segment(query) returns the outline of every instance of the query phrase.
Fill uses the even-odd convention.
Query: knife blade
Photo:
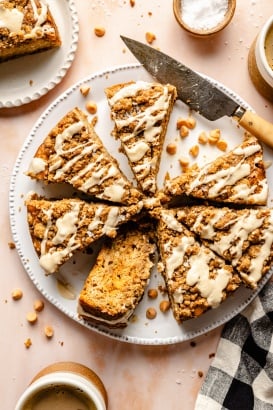
[[[121,38],[132,53],[148,72],[158,81],[164,84],[169,83],[175,86],[177,89],[178,98],[188,105],[192,109],[211,121],[227,116],[234,118],[243,128],[255,136],[271,148],[273,148],[273,124],[264,119],[256,113],[246,109],[230,96],[218,87],[210,80],[178,61],[164,53],[152,47],[140,42],[121,35]]]

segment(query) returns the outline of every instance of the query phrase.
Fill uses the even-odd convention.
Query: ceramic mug
[[[92,370],[81,364],[72,362],[58,362],[46,367],[37,374],[19,399],[14,410],[51,410],[57,407],[59,410],[74,410],[78,409],[87,410],[106,410],[108,400],[106,391],[102,381]]]
[[[268,99],[268,100],[273,101],[273,14],[263,26],[258,35],[251,45],[248,58],[248,68],[251,79],[254,85],[261,95]]]

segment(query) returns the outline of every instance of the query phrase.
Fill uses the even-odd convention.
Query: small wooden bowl
[[[190,26],[186,24],[183,20],[182,10],[182,6],[183,0],[173,0],[173,9],[174,15],[179,25],[186,31],[190,34],[199,37],[204,37],[212,35],[217,33],[224,29],[230,22],[234,14],[236,6],[236,0],[228,0],[228,8],[226,13],[222,21],[215,26],[211,28],[207,29],[198,29]]]

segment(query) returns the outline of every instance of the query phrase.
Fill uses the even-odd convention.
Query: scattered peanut
[[[220,129],[216,129],[211,131],[210,131],[208,139],[208,142],[212,145],[217,145],[215,144],[219,141],[221,134],[221,133]]]
[[[41,312],[44,308],[44,302],[41,300],[35,300],[33,306],[35,311],[37,312]]]
[[[175,155],[177,151],[177,147],[175,143],[169,143],[166,148],[167,153],[171,155]]]
[[[100,26],[96,26],[94,29],[94,32],[97,37],[102,37],[104,36],[106,31],[104,27]]]
[[[9,242],[8,245],[10,249],[15,249],[15,243],[13,242]]]
[[[162,300],[160,303],[160,307],[159,305],[161,312],[165,313],[166,312],[170,309],[170,302],[167,300]]]
[[[145,36],[146,40],[149,44],[152,44],[153,42],[156,38],[155,34],[151,32],[146,32]]]
[[[37,323],[36,322],[38,318],[36,312],[28,312],[26,317],[28,322],[31,324]]]
[[[183,138],[187,137],[189,134],[189,130],[187,126],[183,125],[182,125],[179,130],[180,137]]]
[[[156,299],[158,295],[158,293],[157,289],[149,289],[148,292],[148,297],[152,299]]]
[[[148,308],[146,311],[146,315],[147,319],[154,319],[157,315],[156,309],[152,307]]]
[[[135,0],[130,0],[130,6],[133,7],[135,6]]]
[[[198,137],[198,142],[203,145],[205,145],[208,141],[208,137],[206,133],[206,131],[205,133],[204,131],[200,133]]]
[[[88,101],[86,104],[86,108],[89,113],[91,114],[95,114],[97,111],[97,104],[93,101]]]
[[[190,129],[194,129],[196,125],[196,121],[195,118],[191,117],[190,117],[186,119],[186,121],[185,125]]]
[[[228,145],[226,141],[221,139],[219,139],[216,144],[217,148],[222,151],[226,151]]]
[[[54,331],[52,327],[48,325],[49,326],[45,326],[44,329],[45,336],[50,339],[51,338],[53,337],[54,333]]]
[[[80,90],[81,94],[85,97],[89,94],[90,90],[90,87],[83,85],[80,87]]]
[[[197,145],[192,146],[189,150],[189,154],[193,156],[193,157],[197,157],[199,153],[199,146]]]
[[[179,161],[182,171],[186,171],[189,166],[189,159],[185,157],[183,157],[179,159]]]
[[[23,294],[22,290],[18,288],[17,288],[13,290],[11,296],[12,294],[12,299],[18,301],[16,300],[20,300],[22,298]]]
[[[30,338],[27,338],[24,343],[24,344],[27,349],[31,347],[30,346],[32,345],[32,342]]]

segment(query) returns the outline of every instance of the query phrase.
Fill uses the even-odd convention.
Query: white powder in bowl
[[[188,26],[192,28],[201,30],[205,30],[213,28],[219,24],[223,19],[228,9],[228,0],[183,0],[181,4],[182,19]]]

